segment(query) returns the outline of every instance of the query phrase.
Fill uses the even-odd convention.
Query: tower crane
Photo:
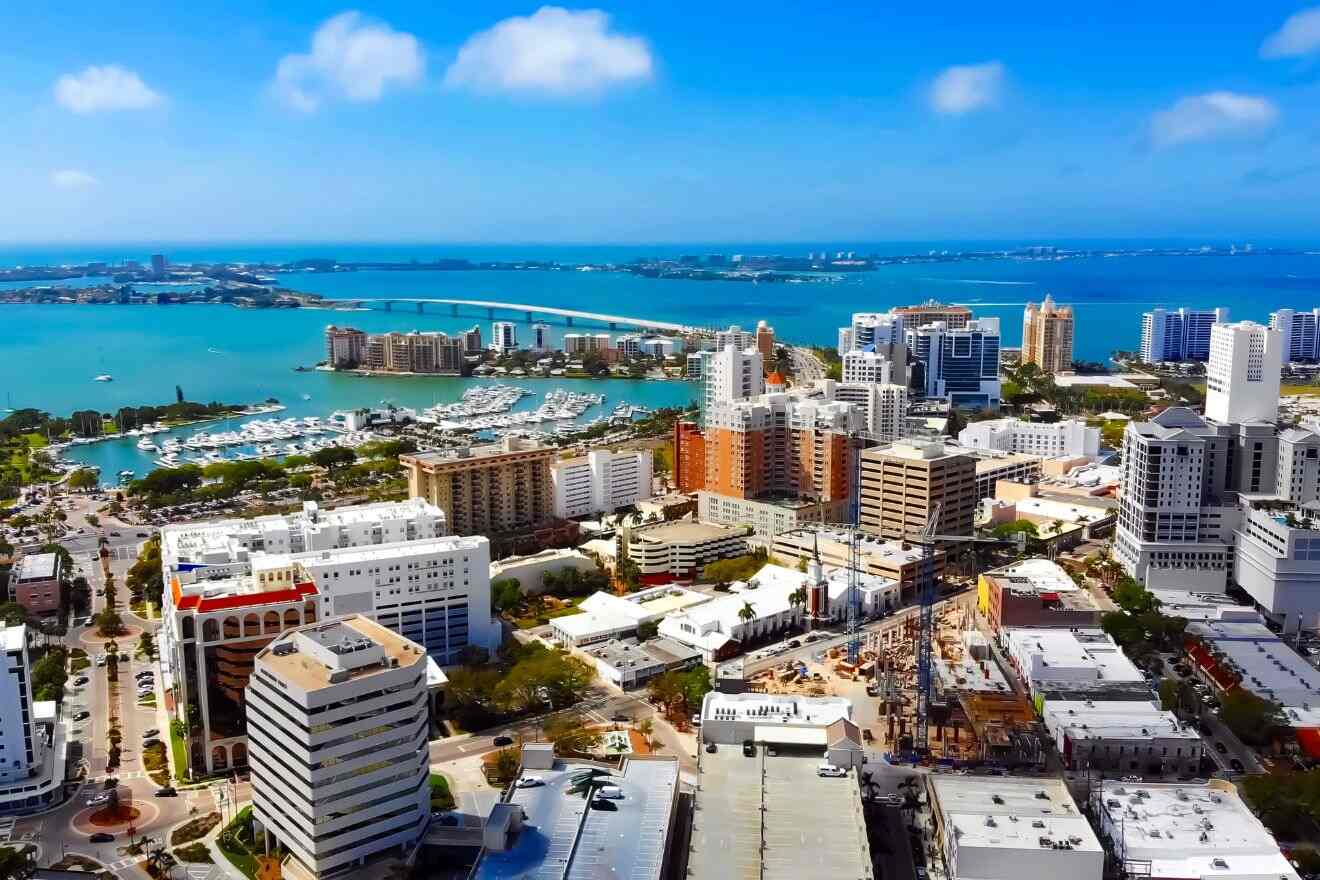
[[[1025,552],[1025,534],[1018,533],[1009,538],[1001,538],[936,534],[943,502],[936,501],[932,507],[926,524],[921,531],[910,536],[908,541],[921,547],[922,552],[917,578],[917,589],[919,601],[918,664],[917,698],[913,750],[924,753],[928,748],[929,716],[933,693],[932,653],[934,634],[933,612],[938,591],[934,568],[934,550],[937,544],[960,543],[974,543],[1016,546],[1019,554]]]

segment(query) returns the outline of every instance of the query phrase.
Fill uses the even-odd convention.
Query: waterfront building
[[[950,535],[971,535],[978,500],[976,486],[976,459],[957,447],[948,446],[941,440],[912,440],[862,451],[860,459],[859,523],[863,530],[886,539],[904,540],[924,530],[936,503],[940,505],[936,532]]]
[[[673,450],[673,474],[676,489],[683,494],[693,492],[705,487],[705,437],[699,425],[693,421],[677,420],[674,425]]]
[[[742,349],[731,344],[717,350],[704,367],[704,408],[707,413],[717,404],[758,396],[764,392],[764,380],[763,359],[760,353],[753,348]]]
[[[1052,374],[1071,370],[1073,358],[1074,320],[1072,309],[1067,306],[1057,306],[1048,294],[1038,308],[1035,303],[1028,303],[1024,311],[1021,363],[1033,363],[1046,373]]]
[[[891,314],[902,319],[905,328],[921,327],[929,324],[942,323],[946,328],[954,330],[966,327],[973,321],[971,308],[960,305],[946,305],[932,299],[918,305],[892,308]]]
[[[940,853],[945,877],[954,880],[1103,880],[1106,855],[1086,816],[1079,810],[1063,778],[1020,778],[933,773],[925,776],[926,801],[930,804],[934,843]]]
[[[294,864],[285,864],[284,874],[316,878],[339,876],[361,870],[368,859],[389,851],[403,859],[424,833],[430,810],[427,656],[422,647],[358,614],[290,629],[256,654],[245,700],[252,787],[252,814],[258,837],[269,850],[282,845]]]
[[[151,271],[154,277],[161,278],[165,276],[168,266],[168,261],[165,255],[161,254],[152,254],[150,258]]]
[[[1313,363],[1320,359],[1320,309],[1299,312],[1292,309],[1281,309],[1269,314],[1269,327],[1279,332],[1282,338],[1284,363],[1304,362]]]
[[[1129,422],[1124,432],[1118,523],[1115,536],[1115,554],[1129,575],[1151,588],[1190,589],[1223,592],[1231,563],[1233,534],[1240,520],[1240,508],[1224,495],[1235,487],[1230,482],[1234,426],[1214,423],[1183,407],[1172,407],[1145,422]]]
[[[326,328],[327,361],[332,367],[349,369],[361,366],[374,371],[450,375],[461,375],[465,351],[463,340],[437,331],[401,333],[397,332],[375,335],[369,335],[353,328],[339,328],[332,325]]]
[[[554,491],[550,468],[558,453],[555,448],[533,440],[505,437],[497,444],[402,455],[399,460],[407,473],[410,498],[422,498],[442,510],[451,531],[461,535],[497,535],[525,533],[553,518]]]
[[[632,505],[652,495],[653,451],[649,449],[614,451],[599,449],[577,457],[555,460],[551,466],[551,477],[554,487],[554,515],[565,519],[610,512]]]
[[[638,567],[642,583],[654,585],[693,581],[706,564],[746,553],[746,528],[687,521],[624,527],[622,538],[628,556]]]
[[[755,346],[762,356],[763,361],[767,362],[774,355],[775,343],[774,329],[766,321],[762,320],[757,323],[755,334]]]
[[[958,443],[965,447],[981,450],[1029,454],[1047,458],[1096,458],[1099,454],[1100,432],[1098,428],[1088,427],[1083,420],[1073,419],[1050,423],[1027,422],[1014,418],[999,418],[971,423],[958,434]]]
[[[842,356],[853,350],[867,350],[879,354],[889,360],[905,362],[905,356],[900,356],[905,343],[905,322],[902,316],[891,313],[853,313],[849,327],[839,329],[838,353]]]
[[[473,354],[477,354],[485,350],[479,325],[474,324],[471,328],[463,332],[462,337],[464,353],[469,355]]]
[[[8,626],[0,621],[0,815],[8,816],[38,812],[48,808],[60,793],[65,782],[65,765],[67,738],[65,723],[57,719],[57,707],[54,701],[34,702],[26,625]]]
[[[757,348],[757,341],[755,332],[744,331],[739,325],[730,325],[726,330],[716,330],[714,347],[716,351],[722,351],[731,345],[737,350],[742,351],[751,348]]]
[[[54,553],[40,553],[21,556],[11,568],[8,585],[8,599],[22,606],[28,613],[37,617],[58,615],[61,605],[61,583],[62,573],[59,557]]]
[[[642,354],[642,336],[638,334],[626,334],[618,337],[615,341],[615,347],[622,358],[627,359],[636,358]]]
[[[861,413],[849,403],[830,400],[811,392],[764,395],[719,403],[706,410],[703,442],[706,454],[704,487],[714,493],[745,499],[779,495],[815,499],[825,503],[841,501],[846,504],[852,493],[851,464],[855,446],[852,436],[862,428]]]
[[[675,340],[667,337],[647,337],[642,340],[640,346],[642,355],[664,360],[674,356],[676,349]]]
[[[552,346],[550,340],[550,335],[551,329],[549,325],[544,323],[534,323],[531,328],[533,336],[533,341],[532,350],[539,352],[543,352],[551,350]]]
[[[1210,352],[1210,330],[1214,325],[1229,322],[1229,308],[1201,310],[1183,308],[1173,311],[1158,308],[1143,314],[1142,319],[1139,357],[1143,362],[1150,363],[1196,361],[1205,362]]]
[[[1214,877],[1218,880],[1299,880],[1298,872],[1263,823],[1242,800],[1234,783],[1226,778],[1194,783],[1143,782],[1139,785],[1112,779],[1102,781],[1092,797],[1101,832],[1109,841],[1120,873],[1155,880],[1179,880]]]
[[[518,350],[517,335],[517,324],[509,321],[494,321],[492,325],[492,333],[491,350],[498,355],[506,355]]]
[[[364,364],[368,335],[362,330],[346,327],[342,328],[329,324],[326,328],[326,361],[329,366],[336,368],[350,368]]]
[[[968,321],[961,327],[951,328],[941,323],[928,324],[906,330],[907,349],[912,371],[911,385],[922,397],[948,400],[952,405],[996,409],[1000,404],[1000,334],[998,318],[982,318]]]
[[[423,645],[438,665],[457,664],[469,648],[496,649],[502,636],[490,613],[489,543],[484,537],[446,537],[444,519],[437,507],[415,500],[354,506],[325,511],[309,501],[298,514],[165,526],[162,530],[162,571],[166,586],[159,640],[164,687],[172,694],[175,717],[192,721],[187,746],[190,769],[197,774],[218,772],[247,763],[247,743],[242,702],[254,656],[282,631],[339,614],[360,613]]]
[[[1205,418],[1226,424],[1258,421],[1273,422],[1277,419],[1280,390],[1281,358],[1283,346],[1280,332],[1249,321],[1215,324],[1211,330],[1209,357],[1206,370]]]

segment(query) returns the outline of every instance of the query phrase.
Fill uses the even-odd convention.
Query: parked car
[[[600,797],[592,798],[591,805],[593,809],[605,811],[617,811],[618,807],[614,802],[608,799]]]
[[[1214,747],[1217,752],[1222,755],[1227,753],[1227,749],[1225,745],[1219,741],[1214,742]]]
[[[620,787],[613,785],[604,785],[599,788],[596,795],[599,798],[603,798],[613,800],[620,800],[624,799],[624,793]]]
[[[84,710],[78,712],[73,715],[73,721],[78,722],[86,720],[90,717],[90,712]]]
[[[742,744],[742,750],[745,757],[754,757],[756,754],[755,744],[750,740],[745,740]]]
[[[786,647],[790,649],[795,649],[801,647],[801,642],[795,638],[787,643]]]
[[[144,739],[142,744],[144,749],[156,745],[160,744],[160,740],[153,737]]]
[[[150,537],[148,532],[136,532],[136,536],[140,538],[146,538]]]
[[[98,832],[91,835],[89,839],[91,843],[108,843],[114,841],[114,835],[106,832]]]
[[[177,797],[177,790],[171,786],[167,786],[159,789],[155,792],[155,797]]]
[[[160,733],[159,729],[152,728],[143,732],[143,736],[147,738],[151,738],[158,737]]]
[[[1232,758],[1229,763],[1232,770],[1236,772],[1244,772],[1245,768],[1242,762],[1236,758]]]
[[[541,776],[533,775],[525,776],[518,779],[515,784],[517,788],[527,788],[538,787],[544,785],[544,781]]]
[[[117,531],[113,531],[109,534],[112,536],[117,537],[121,536],[121,532]]]
[[[1140,783],[1144,781],[1142,777],[1137,775],[1130,775],[1122,777],[1122,781],[1126,783]]]
[[[506,747],[513,744],[513,738],[506,735],[495,736],[493,740],[493,745],[497,747]]]
[[[818,765],[817,770],[817,775],[821,777],[847,777],[847,770],[827,762]]]
[[[714,741],[706,743],[705,749],[707,753],[717,753],[717,745]]]
[[[612,722],[625,723],[629,723],[634,719],[625,713],[615,713],[612,717]]]
[[[85,676],[80,676],[74,680],[73,685],[79,687],[85,685],[89,682],[89,678]]]
[[[87,806],[95,806],[107,803],[110,801],[111,796],[107,793],[101,793],[90,796],[87,800]]]

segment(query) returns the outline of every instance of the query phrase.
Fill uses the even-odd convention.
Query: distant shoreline
[[[317,372],[355,376],[362,378],[390,378],[399,377],[510,381],[526,379],[565,380],[591,380],[662,381],[691,381],[684,378],[650,376],[626,376],[610,374],[595,375],[584,372],[574,372],[557,375],[538,373],[526,373],[522,375],[498,374],[479,374],[473,373],[465,375],[446,373],[430,373],[382,370],[374,370],[363,368],[337,369],[321,364],[313,366],[301,366],[293,368],[295,372]]]

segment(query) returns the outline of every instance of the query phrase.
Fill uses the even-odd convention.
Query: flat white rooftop
[[[1126,739],[1173,738],[1197,741],[1201,738],[1194,728],[1179,721],[1172,712],[1162,710],[1151,701],[1100,701],[1046,700],[1043,712],[1045,723],[1052,730],[1063,728],[1070,739],[1077,741],[1089,739]]]
[[[1074,851],[1101,852],[1101,846],[1089,822],[1080,812],[1061,779],[1024,779],[931,774],[927,778],[935,793],[946,827],[952,826],[960,848],[969,847],[1038,851],[1043,848],[1042,839],[1047,838],[1056,843],[1068,843]]]
[[[702,714],[705,719],[747,721],[765,726],[786,725],[825,727],[839,720],[851,718],[852,705],[848,699],[840,697],[813,697],[756,693],[728,694],[710,691],[703,700]]]
[[[1104,824],[1114,840],[1117,853],[1128,862],[1149,863],[1149,876],[1154,880],[1192,878],[1273,878],[1295,880],[1298,876],[1267,829],[1242,802],[1231,784],[1216,780],[1204,785],[1102,783],[1101,796]]]
[[[1204,621],[1188,624],[1187,633],[1199,637],[1213,648],[1222,652],[1233,665],[1241,679],[1241,686],[1260,696],[1274,700],[1284,707],[1284,712],[1293,727],[1320,727],[1320,673],[1260,622]]]
[[[478,549],[487,538],[479,536],[445,536],[433,538],[360,547],[308,552],[287,555],[271,554],[265,558],[267,567],[279,567],[278,560],[297,561],[312,567],[320,562],[348,563],[403,559],[408,557],[428,555],[432,553]]]
[[[1027,667],[1023,671],[1035,681],[1049,681],[1144,682],[1144,676],[1110,637],[1100,630],[1029,628],[1012,628],[1005,632],[1011,654]]]
[[[1194,622],[1213,621],[1261,623],[1263,618],[1252,606],[1238,604],[1224,594],[1183,591],[1163,589],[1155,589],[1150,591],[1160,601],[1162,613],[1167,616],[1181,617]]]

